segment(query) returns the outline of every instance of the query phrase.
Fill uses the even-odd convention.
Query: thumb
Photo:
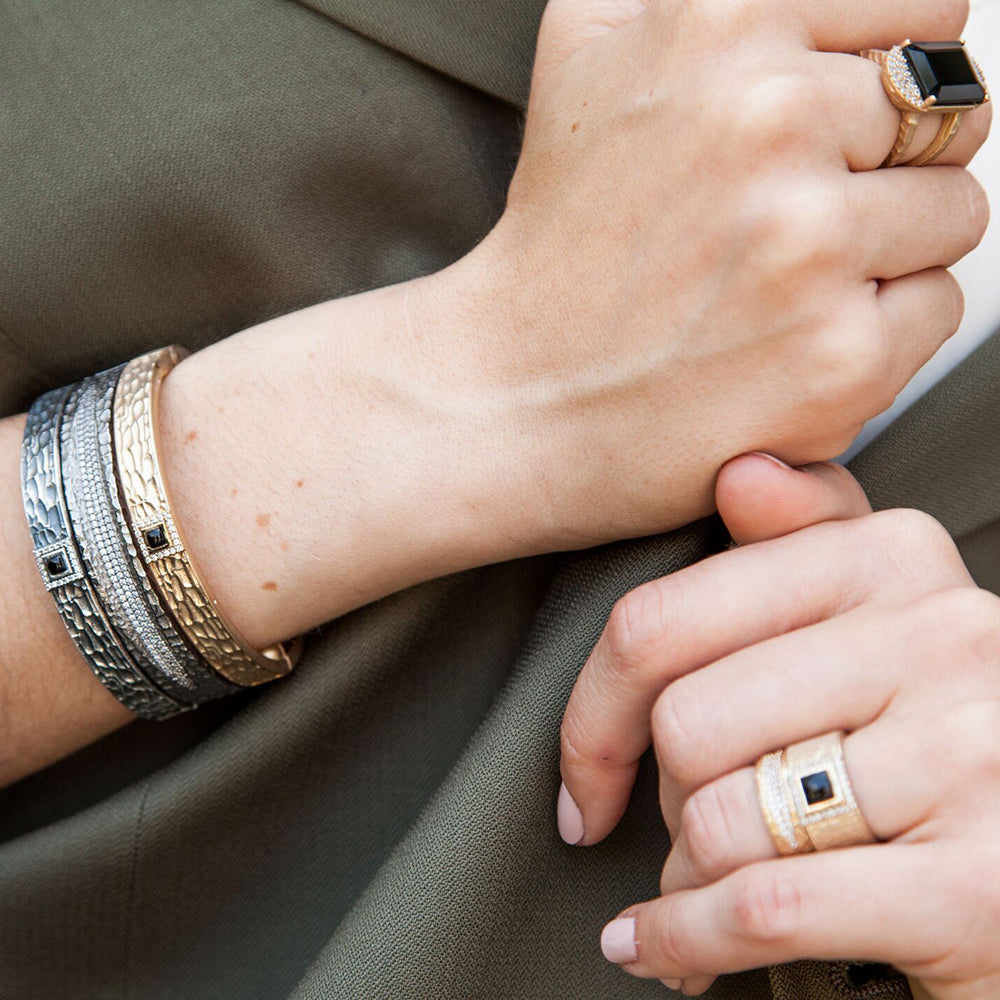
[[[652,0],[549,0],[540,27],[534,70],[535,79],[555,68],[592,40],[625,25],[642,14]]]
[[[824,521],[851,519],[871,512],[871,506],[861,486],[844,467],[828,462],[813,464],[794,469],[774,457],[758,452],[740,456],[727,463],[720,472],[716,484],[716,501],[719,512],[735,541],[744,544],[775,538]]]

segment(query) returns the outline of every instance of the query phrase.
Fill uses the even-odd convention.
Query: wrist
[[[164,380],[160,406],[161,448],[174,509],[202,572],[223,609],[249,641],[261,646],[289,637],[379,597],[432,577],[540,550],[524,452],[525,435],[511,409],[508,395],[481,369],[484,316],[499,315],[486,287],[475,288],[470,268],[457,267],[428,278],[314,306],[243,331],[187,358]]]

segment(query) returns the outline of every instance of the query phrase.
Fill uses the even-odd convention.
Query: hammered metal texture
[[[134,538],[150,578],[156,583],[164,602],[192,644],[220,675],[241,686],[257,685],[288,673],[293,663],[280,647],[269,647],[282,659],[272,659],[244,643],[220,613],[200,577],[173,518],[158,453],[155,431],[155,411],[160,383],[168,371],[187,353],[177,346],[157,350],[132,360],[124,369],[115,392],[113,425],[118,478]],[[143,531],[160,526],[166,535],[166,544],[158,549],[150,548]]]
[[[39,559],[39,569],[67,629],[88,666],[106,688],[127,708],[143,718],[163,719],[183,711],[185,707],[161,692],[143,675],[122,645],[106,618],[88,579],[83,575],[81,562],[70,528],[62,492],[59,443],[59,432],[64,405],[74,387],[68,386],[42,394],[29,410],[21,444],[21,479],[24,508],[35,551],[61,551],[71,569],[52,580]]]
[[[61,436],[64,490],[76,538],[88,574],[108,617],[141,670],[163,690],[192,705],[201,701],[195,670],[199,669],[196,655],[173,629],[166,633],[149,600],[157,600],[148,579],[137,576],[132,560],[132,540],[122,514],[114,481],[110,423],[113,388],[123,365],[83,380],[76,395],[76,410],[64,419]]]

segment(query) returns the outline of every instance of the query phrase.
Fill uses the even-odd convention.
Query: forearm
[[[469,274],[445,274],[323,304],[258,325],[183,360],[162,383],[159,411],[159,446],[173,511],[201,573],[222,610],[250,644],[264,648],[407,585],[458,570],[539,550],[543,543],[531,524],[526,449],[502,396],[484,391],[485,380],[455,366],[449,346],[494,312],[482,298],[470,307]],[[24,416],[0,421],[0,535],[7,570],[0,597],[0,785],[31,772],[133,719],[91,673],[67,632],[36,570],[20,494],[18,456]],[[489,283],[483,280],[477,293],[489,297]]]

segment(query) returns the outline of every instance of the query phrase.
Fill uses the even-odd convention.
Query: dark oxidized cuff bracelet
[[[172,345],[40,396],[30,408],[20,450],[23,501],[39,571],[75,644],[96,677],[128,708],[143,718],[162,719],[247,686],[280,677],[292,670],[301,651],[301,638],[258,651],[249,646],[221,613],[197,570],[173,516],[157,449],[156,406],[160,381],[188,352]]]

